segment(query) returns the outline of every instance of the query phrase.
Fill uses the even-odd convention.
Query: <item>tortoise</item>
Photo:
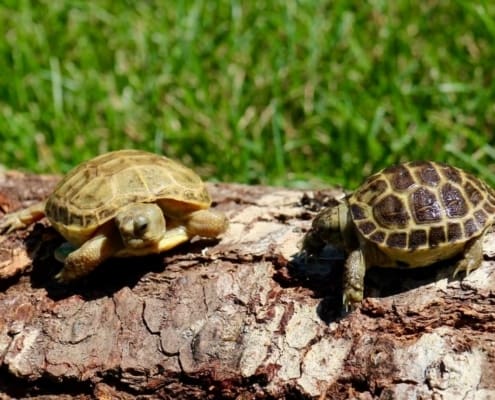
[[[64,266],[55,277],[59,282],[68,282],[86,275],[108,258],[136,256],[163,252],[184,242],[194,236],[215,237],[226,230],[228,223],[224,214],[210,209],[211,199],[203,182],[195,172],[179,163],[164,156],[137,150],[126,149],[103,154],[81,164],[68,173],[56,187],[47,200],[20,211],[6,215],[0,223],[0,231],[9,232],[26,226],[46,216],[52,225],[68,242],[55,251],[55,257],[64,262]]]
[[[303,252],[310,255],[317,255],[326,244],[332,244],[344,250],[347,256],[343,274],[343,305],[345,309],[354,308],[363,298],[365,271],[372,266],[413,268],[426,266],[461,255],[456,265],[454,276],[460,271],[469,272],[479,267],[482,261],[482,239],[488,227],[494,223],[495,193],[485,182],[458,168],[434,161],[415,161],[388,167],[367,178],[360,187],[337,204],[324,209],[317,214],[303,240]]]

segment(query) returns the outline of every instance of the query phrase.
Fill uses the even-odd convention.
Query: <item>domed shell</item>
[[[470,239],[480,235],[493,222],[495,209],[495,193],[487,184],[462,170],[448,165],[432,162],[412,162],[389,167],[369,177],[348,199],[351,215],[357,230],[364,238],[373,242],[380,248],[389,253],[391,249],[395,258],[403,252],[410,255],[402,258],[407,261],[417,252],[426,251],[437,247],[441,259],[441,248],[448,249],[461,245]]]
[[[74,244],[79,245],[88,239],[98,227],[113,218],[122,207],[132,203],[158,203],[166,213],[179,217],[195,210],[209,208],[211,199],[200,177],[190,169],[164,156],[137,150],[119,150],[98,156],[81,164],[68,173],[58,185],[47,201],[45,209],[47,216],[54,227],[68,240]]]

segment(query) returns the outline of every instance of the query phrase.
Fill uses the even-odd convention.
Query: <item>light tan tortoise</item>
[[[198,175],[181,164],[163,156],[137,150],[120,150],[101,155],[79,165],[66,175],[46,201],[20,211],[6,215],[0,222],[0,230],[6,232],[25,227],[46,215],[54,228],[68,241],[68,245],[62,245],[56,256],[65,266],[56,276],[57,281],[66,282],[86,275],[106,259],[115,256],[120,257],[137,256],[166,251],[186,241],[194,236],[215,237],[226,230],[228,223],[224,214],[210,209],[211,199],[204,184]]]
[[[463,255],[456,265],[454,276],[460,271],[469,272],[479,267],[482,261],[482,240],[487,228],[495,222],[495,192],[487,184],[461,169],[435,162],[410,162],[387,168],[369,177],[356,191],[349,195],[338,205],[324,209],[313,219],[312,227],[303,239],[303,250],[310,255],[318,255],[326,244],[333,244],[344,249],[347,255],[343,275],[343,304],[345,309],[352,308],[363,299],[364,281],[365,272],[370,266],[411,268],[428,266],[438,261],[449,259],[459,254]]]

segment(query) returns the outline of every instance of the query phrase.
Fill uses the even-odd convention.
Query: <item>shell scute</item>
[[[462,228],[460,223],[448,223],[447,226],[447,231],[448,241],[450,242],[454,242],[462,239],[463,238],[462,233]]]
[[[437,186],[440,181],[440,177],[438,173],[430,162],[426,162],[422,163],[412,163],[412,165],[418,164],[415,170],[415,174],[420,184],[433,187]]]
[[[352,204],[350,208],[353,219],[356,220],[366,219],[368,217],[367,216],[364,209],[358,205],[356,204]]]
[[[407,189],[415,183],[408,169],[403,165],[399,165],[390,168],[388,172],[390,181],[392,186],[392,189],[400,191]]]
[[[445,228],[442,226],[435,226],[430,228],[428,236],[428,242],[431,247],[436,247],[440,245],[441,244],[446,242]]]
[[[366,234],[368,234],[372,232],[376,229],[376,224],[370,221],[366,221],[358,224],[359,225],[359,229]]]
[[[460,189],[457,188],[450,183],[447,183],[442,186],[441,191],[441,197],[442,201],[447,217],[453,218],[458,217],[462,217],[466,215],[468,211],[468,208],[466,202]]]
[[[375,204],[373,208],[373,215],[380,226],[388,228],[402,228],[407,226],[410,216],[405,204],[401,198],[393,194],[389,194]]]
[[[372,241],[378,244],[384,242],[386,236],[385,232],[380,230],[380,231],[375,232],[371,235],[369,237]]]
[[[458,183],[458,184],[462,182],[462,178],[461,171],[458,169],[448,165],[442,164],[438,164],[441,172],[444,176],[447,181]]]
[[[405,232],[399,232],[401,233],[394,232],[389,235],[386,242],[387,246],[395,248],[405,248],[407,244],[407,236]]]
[[[479,204],[479,202],[483,200],[483,196],[481,192],[482,189],[477,189],[474,185],[470,180],[469,180],[464,183],[463,187],[467,197],[470,202],[475,206]]]
[[[442,215],[442,209],[434,193],[430,188],[420,187],[411,194],[410,207],[416,223],[421,224],[428,224],[441,221]]]
[[[381,179],[375,175],[375,179],[370,178],[369,182],[369,190],[360,192],[357,194],[359,202],[366,203],[370,203],[374,202],[376,198],[386,191],[388,188],[388,184],[385,179]]]
[[[104,177],[98,176],[88,180],[85,186],[81,187],[79,191],[71,196],[66,196],[65,201],[73,208],[81,210],[94,210],[109,204],[114,198],[114,191],[110,189]],[[62,192],[61,196],[63,196]]]
[[[479,225],[484,226],[487,220],[488,220],[488,216],[484,210],[481,209],[474,212],[474,216]]]
[[[489,214],[491,214],[495,213],[495,207],[488,203],[486,203],[483,205],[483,209]]]
[[[422,246],[426,245],[427,241],[427,234],[425,230],[423,229],[415,229],[410,233],[409,242],[409,246],[411,249],[415,249]]]
[[[469,238],[475,234],[478,230],[478,227],[474,219],[472,218],[470,218],[465,221],[464,222],[464,231],[467,238]]]

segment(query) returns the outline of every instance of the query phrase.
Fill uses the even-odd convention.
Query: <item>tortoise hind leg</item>
[[[453,275],[454,279],[460,271],[466,271],[466,276],[472,271],[478,268],[481,264],[483,260],[483,246],[482,248],[484,234],[467,243],[464,251],[464,255],[462,259],[458,261]]]
[[[0,233],[9,233],[15,230],[24,228],[41,219],[45,216],[45,201],[37,203],[27,208],[11,213],[5,215],[0,221]]]
[[[65,283],[80,278],[90,273],[100,264],[107,259],[111,257],[123,247],[120,239],[113,228],[108,225],[102,227],[96,235],[87,241],[80,247],[70,253],[65,257],[64,266],[60,272],[54,277],[58,282]]]

